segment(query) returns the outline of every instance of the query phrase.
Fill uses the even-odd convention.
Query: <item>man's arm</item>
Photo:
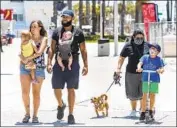
[[[80,49],[83,61],[84,65],[84,67],[87,67],[88,69],[88,64],[87,55],[87,51],[86,47],[85,42],[81,42],[83,43],[80,43]]]
[[[48,56],[47,66],[48,65],[52,65],[52,61],[55,51],[56,45],[56,41],[52,39],[51,45],[49,49]]]

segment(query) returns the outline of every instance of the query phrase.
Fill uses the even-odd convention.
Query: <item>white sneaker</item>
[[[132,117],[136,117],[136,110],[132,110],[129,116]]]

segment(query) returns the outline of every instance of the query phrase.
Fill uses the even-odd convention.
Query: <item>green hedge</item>
[[[96,42],[100,39],[100,35],[88,35],[90,36],[85,36],[86,42],[93,42],[98,43]],[[126,35],[119,35],[118,38],[119,43],[120,42],[124,42],[127,37]],[[112,35],[105,35],[104,38],[109,39],[110,42],[113,42],[114,40],[114,36]]]

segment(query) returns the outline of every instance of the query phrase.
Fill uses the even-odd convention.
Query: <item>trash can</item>
[[[98,41],[98,56],[109,56],[110,52],[110,50],[109,39],[101,39],[99,40]]]

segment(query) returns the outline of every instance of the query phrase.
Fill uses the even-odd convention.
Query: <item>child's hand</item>
[[[142,72],[144,70],[142,68],[138,68],[137,70],[136,68],[136,72]]]
[[[156,70],[158,74],[162,74],[164,71],[164,69],[158,69]]]

